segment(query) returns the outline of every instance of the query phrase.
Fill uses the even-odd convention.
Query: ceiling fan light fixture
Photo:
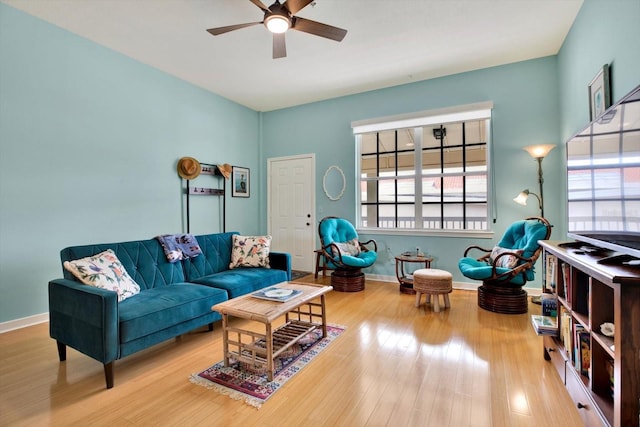
[[[267,29],[271,32],[277,34],[283,33],[287,31],[290,27],[290,20],[286,17],[282,15],[277,14],[273,14],[265,18],[264,23]]]

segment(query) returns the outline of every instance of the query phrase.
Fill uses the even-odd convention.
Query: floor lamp
[[[541,144],[539,145],[533,145],[522,148],[529,153],[538,163],[538,172],[539,194],[531,192],[527,189],[523,190],[517,197],[513,199],[516,203],[518,203],[525,206],[529,195],[534,195],[538,200],[541,213],[541,217],[544,217],[543,180],[542,160],[555,146],[555,144]]]

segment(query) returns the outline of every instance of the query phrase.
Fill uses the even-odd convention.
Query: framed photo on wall
[[[232,171],[232,197],[243,197],[247,198],[250,197],[250,171],[248,168],[233,166]]]
[[[590,83],[589,88],[590,120],[592,121],[601,115],[607,108],[611,106],[609,67],[606,63]]]

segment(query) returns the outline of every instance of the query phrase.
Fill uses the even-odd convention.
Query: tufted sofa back
[[[202,255],[189,259],[183,261],[186,280],[192,281],[205,276],[227,270],[229,270],[229,265],[231,261],[232,243],[232,236],[240,233],[236,232],[228,232],[224,233],[219,233],[195,236],[202,251]]]
[[[154,288],[185,281],[182,262],[169,263],[159,242],[155,239],[147,240],[68,247],[62,250],[60,256],[62,263],[95,255],[108,249],[113,250],[127,272],[142,289]],[[63,272],[66,279],[77,280],[74,276],[63,267]]]

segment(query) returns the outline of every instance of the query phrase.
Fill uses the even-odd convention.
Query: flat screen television
[[[585,128],[567,141],[567,149],[568,237],[612,252],[612,258],[635,264],[640,256],[640,85],[609,108]]]

